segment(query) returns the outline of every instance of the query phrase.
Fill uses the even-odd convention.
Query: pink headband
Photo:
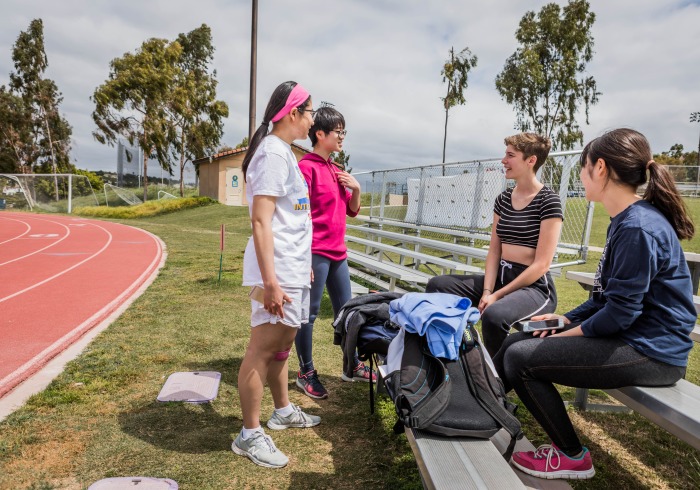
[[[272,118],[271,122],[276,122],[283,118],[287,114],[293,109],[291,108],[297,107],[301,105],[308,99],[310,94],[299,84],[297,84],[290,93],[287,99],[285,106]]]

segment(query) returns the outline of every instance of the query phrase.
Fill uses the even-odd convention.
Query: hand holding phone
[[[249,294],[249,297],[253,300],[262,304],[264,304],[265,294],[265,293],[264,289],[258,286],[253,286]]]
[[[553,319],[537,321],[527,321],[521,323],[523,332],[551,331],[556,330],[560,330],[564,328],[564,322],[562,318],[557,318]]]

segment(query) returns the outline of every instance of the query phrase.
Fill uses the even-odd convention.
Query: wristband
[[[493,290],[486,288],[483,289],[484,292],[488,291],[489,293],[493,293]]]

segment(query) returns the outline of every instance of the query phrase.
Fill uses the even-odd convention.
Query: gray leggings
[[[567,455],[574,456],[583,449],[567,413],[564,403],[554,384],[575,387],[597,389],[612,389],[627,386],[660,386],[671,385],[685,376],[686,367],[674,366],[654,360],[640,353],[619,339],[612,337],[546,337],[541,339],[529,333],[518,332],[508,337],[493,360],[499,374],[504,381],[507,391],[513,389],[554,443]]]
[[[494,356],[501,346],[512,327],[517,327],[516,323],[530,318],[535,315],[552,313],[556,310],[557,300],[556,291],[551,276],[547,273],[530,286],[519,289],[507,295],[494,303],[484,310],[481,317],[482,327],[482,334],[485,346],[490,355]],[[484,286],[484,275],[444,275],[431,278],[426,287],[426,293],[437,292],[454,294],[470,299],[473,306],[477,306],[483,294]],[[497,290],[508,284],[518,277],[527,266],[501,260],[494,289]]]

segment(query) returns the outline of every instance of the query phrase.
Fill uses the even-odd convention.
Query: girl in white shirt
[[[264,382],[268,382],[276,409],[266,425],[271,429],[280,430],[292,427],[311,427],[320,424],[320,417],[307,414],[289,401],[287,359],[298,329],[308,318],[311,271],[311,244],[312,234],[308,190],[290,145],[294,140],[306,138],[315,116],[310,95],[301,85],[291,81],[280,85],[275,89],[267,106],[262,124],[253,135],[243,163],[252,228],[252,235],[247,245],[244,257],[243,285],[253,287],[258,294],[252,294],[251,309],[251,338],[239,371],[238,387],[244,426],[232,445],[233,451],[264,467],[279,468],[286,466],[288,459],[275,445],[259,424]]]

